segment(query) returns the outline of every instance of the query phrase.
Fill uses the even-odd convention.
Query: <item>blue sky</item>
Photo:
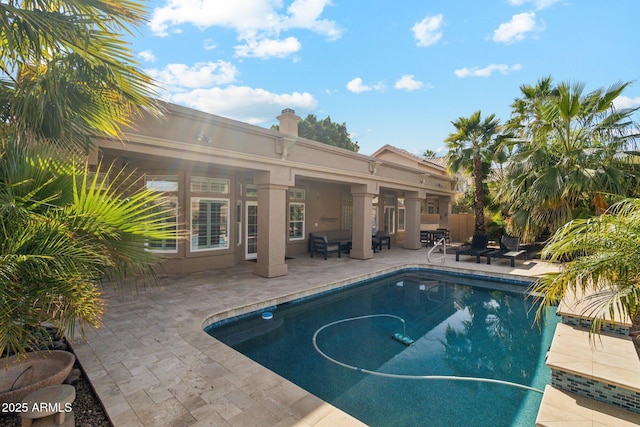
[[[301,118],[313,113],[321,119],[329,115],[334,122],[344,123],[364,154],[370,154],[387,143],[419,155],[427,148],[444,154],[444,140],[454,129],[451,122],[481,109],[484,116],[493,113],[504,121],[509,118],[511,102],[520,94],[519,87],[550,75],[557,81],[585,82],[588,91],[623,81],[634,81],[640,78],[640,57],[638,53],[640,1],[564,0],[149,0],[149,25],[137,30],[131,46],[142,68],[162,84],[161,97],[171,102],[268,128],[283,108],[293,108]],[[619,106],[640,106],[640,81],[633,84],[619,100]]]

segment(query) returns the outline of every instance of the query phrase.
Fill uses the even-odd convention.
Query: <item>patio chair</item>
[[[375,253],[377,247],[381,252],[383,244],[387,246],[389,250],[391,245],[391,239],[388,231],[378,231],[375,236],[372,237],[372,247]]]
[[[324,260],[326,260],[329,253],[338,253],[339,258],[341,257],[342,245],[338,242],[329,242],[326,235],[312,235],[312,246],[310,255],[313,259],[314,252],[320,253],[324,255]]]
[[[450,238],[450,230],[446,228],[437,228],[436,232],[440,232],[440,235],[445,238],[446,243],[451,243]]]
[[[527,260],[527,250],[520,250],[519,246],[520,242],[520,238],[518,237],[502,236],[499,250],[492,251],[486,254],[487,258],[487,264],[491,264],[491,258],[505,258],[510,259],[510,263],[511,267],[515,267],[515,258],[519,256],[524,254],[524,259]]]
[[[476,256],[476,262],[480,264],[480,257],[486,254],[492,250],[487,248],[488,242],[488,235],[484,234],[474,234],[472,240],[471,246],[469,248],[456,251],[456,261],[460,261],[459,260],[460,255],[465,255]]]

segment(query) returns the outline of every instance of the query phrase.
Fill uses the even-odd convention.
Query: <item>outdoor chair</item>
[[[446,228],[437,228],[436,232],[440,232],[441,236],[445,238],[445,242],[448,243],[450,243],[450,230]]]
[[[519,256],[524,254],[524,259],[527,260],[527,251],[519,249],[520,241],[519,237],[502,236],[499,250],[492,251],[486,254],[487,258],[487,264],[491,264],[491,258],[505,258],[510,259],[510,263],[511,267],[515,267],[515,258]]]
[[[476,262],[480,264],[480,257],[485,255],[492,250],[487,248],[488,244],[488,235],[484,234],[474,234],[472,240],[471,245],[469,248],[456,251],[456,261],[460,261],[459,260],[460,255],[465,255],[476,256]]]
[[[388,231],[378,231],[375,236],[372,237],[372,247],[375,253],[377,247],[381,251],[383,245],[386,245],[389,250],[391,245],[391,239]]]
[[[326,260],[329,253],[337,253],[339,258],[341,257],[342,245],[338,242],[329,242],[325,235],[312,235],[311,251],[310,255],[313,259],[314,252],[318,252],[324,255],[324,260]]]

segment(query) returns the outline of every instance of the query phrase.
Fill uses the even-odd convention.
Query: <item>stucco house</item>
[[[437,201],[441,226],[447,227],[453,191],[452,178],[438,165],[414,165],[399,161],[384,153],[368,156],[298,137],[298,118],[293,110],[285,109],[279,117],[279,132],[172,104],[164,104],[164,117],[145,116],[124,133],[124,141],[95,137],[96,149],[90,161],[136,168],[147,188],[164,192],[176,213],[175,224],[188,230],[189,240],[153,242],[148,249],[165,254],[164,268],[169,272],[184,273],[232,266],[250,259],[256,260],[254,273],[268,278],[287,275],[286,257],[307,256],[309,232],[350,229],[352,236],[351,258],[368,259],[375,256],[371,247],[372,230],[387,230],[397,244],[409,249],[420,249],[420,209],[426,200]]]

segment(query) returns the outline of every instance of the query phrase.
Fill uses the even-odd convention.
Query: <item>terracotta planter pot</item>
[[[10,402],[20,402],[25,397],[32,392],[50,385],[61,384],[69,374],[75,361],[75,356],[71,352],[56,350],[50,351],[30,352],[24,357],[11,356],[8,360],[2,359],[0,367],[0,404]]]

